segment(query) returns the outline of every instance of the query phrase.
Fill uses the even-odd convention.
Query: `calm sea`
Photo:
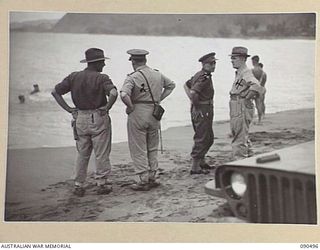
[[[10,36],[9,120],[8,133],[8,148],[24,148],[70,146],[74,145],[70,123],[70,116],[57,105],[50,93],[54,86],[72,71],[82,70],[86,65],[78,63],[84,56],[84,52],[87,48],[96,47],[104,49],[107,56],[112,59],[107,61],[103,72],[109,75],[119,90],[127,74],[132,72],[131,64],[128,60],[127,50],[133,48],[142,48],[151,52],[148,58],[148,65],[159,70],[173,80],[177,86],[172,95],[163,102],[166,112],[162,122],[162,129],[177,126],[182,126],[190,124],[189,110],[189,102],[183,90],[183,85],[201,66],[197,59],[204,54],[215,51],[219,60],[217,64],[216,71],[213,75],[215,91],[215,121],[228,119],[228,93],[231,87],[234,76],[234,70],[231,65],[229,55],[233,46],[241,45],[248,47],[251,55],[259,54],[268,76],[266,103],[268,113],[291,109],[308,108],[314,108],[315,40],[254,40],[183,37],[118,36],[110,35],[34,33],[13,32]],[[125,108],[119,98],[111,112],[113,131],[113,142],[127,141]],[[29,95],[33,84],[39,84],[41,92],[34,95]],[[26,96],[25,104],[19,104],[18,97],[21,93]],[[71,98],[68,94],[65,99],[71,104]],[[251,68],[251,59],[247,64]]]

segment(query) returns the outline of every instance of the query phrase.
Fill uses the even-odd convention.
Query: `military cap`
[[[228,56],[237,56],[250,57],[250,55],[248,55],[248,49],[244,47],[234,47],[232,50],[232,51],[231,55]]]
[[[217,54],[213,52],[208,54],[207,54],[201,57],[198,61],[204,63],[209,63],[217,60],[219,59],[215,58],[215,54]]]
[[[80,63],[86,63],[100,61],[107,59],[111,59],[109,58],[104,56],[104,54],[103,50],[96,48],[91,48],[85,51],[85,59],[81,60]]]
[[[150,53],[149,52],[145,50],[141,49],[131,49],[126,52],[131,55],[129,59],[129,60],[136,59],[141,59],[145,58],[146,55]]]

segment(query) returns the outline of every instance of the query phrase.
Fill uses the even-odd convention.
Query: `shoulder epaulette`
[[[210,78],[211,76],[211,75],[206,73],[203,73],[199,74],[199,75],[197,80],[202,81],[204,81]]]

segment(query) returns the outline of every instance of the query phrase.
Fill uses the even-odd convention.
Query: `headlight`
[[[231,186],[233,190],[238,196],[243,197],[244,193],[246,192],[247,186],[244,176],[236,172],[234,172],[231,176]]]

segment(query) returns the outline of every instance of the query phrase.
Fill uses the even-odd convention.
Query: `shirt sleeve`
[[[69,75],[65,78],[64,78],[62,82],[58,83],[55,87],[55,90],[57,94],[62,95],[63,95],[71,91],[71,79],[72,75],[71,74]]]
[[[193,77],[192,77],[185,83],[188,88],[191,89],[191,84]]]
[[[116,89],[116,87],[113,83],[111,79],[110,79],[108,75],[102,74],[101,75],[102,79],[101,80],[103,85],[104,91],[105,89],[105,94],[109,96],[110,95],[110,91],[114,88]]]
[[[120,92],[123,92],[129,95],[130,96],[131,96],[133,88],[134,88],[134,82],[131,76],[128,75],[126,79],[125,80]]]
[[[263,87],[260,85],[258,80],[256,79],[251,70],[247,70],[249,71],[244,72],[242,79],[246,81],[244,82],[250,86],[249,90],[255,91],[262,95],[263,91]]]
[[[209,78],[209,76],[204,75],[200,76],[191,88],[191,90],[193,90],[199,93],[207,86]]]
[[[161,77],[162,75],[163,88],[166,89],[174,89],[175,87],[175,83],[167,77],[162,74]]]

